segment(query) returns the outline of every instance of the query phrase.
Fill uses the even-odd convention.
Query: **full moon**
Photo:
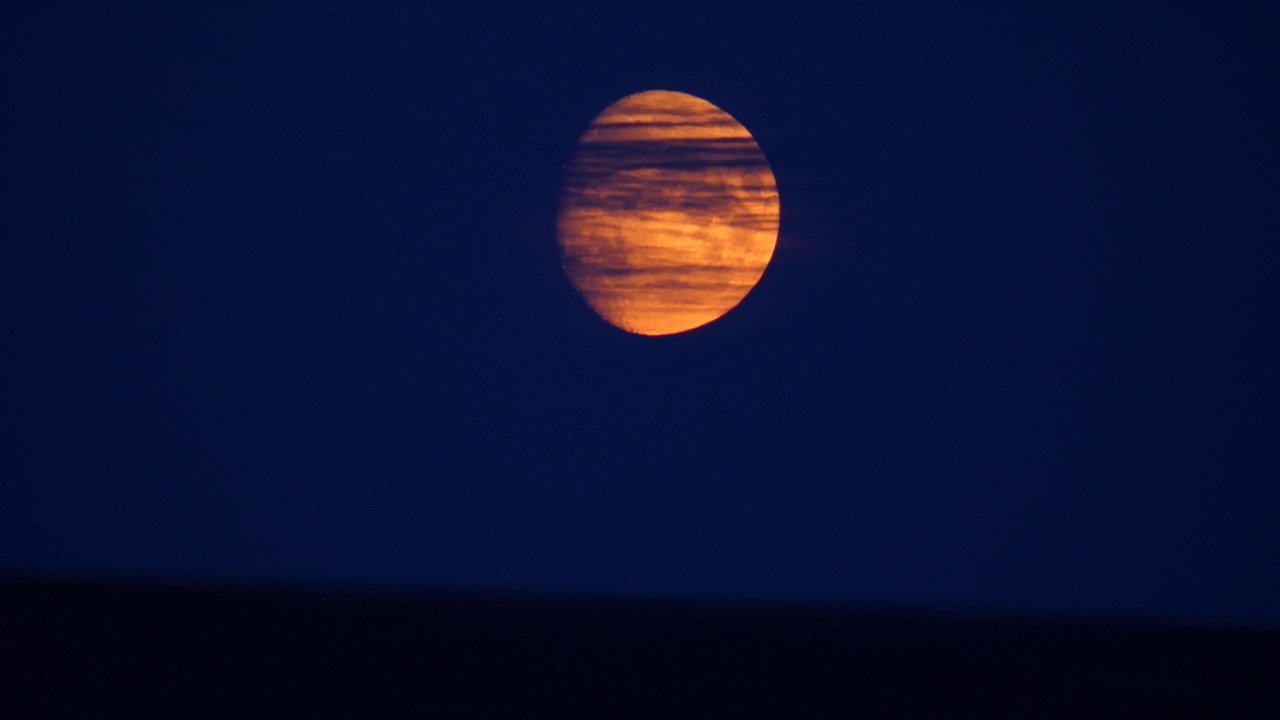
[[[558,214],[558,235],[564,269],[573,286],[600,317],[627,332],[655,336],[684,332],[711,323],[739,304],[761,278],[775,250],[781,206],[773,173],[761,149],[743,125],[708,101],[684,93],[655,90],[625,96],[602,111],[589,125],[566,166]]]

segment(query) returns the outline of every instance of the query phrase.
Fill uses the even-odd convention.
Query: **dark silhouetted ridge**
[[[11,579],[0,585],[3,707],[21,711],[8,717],[542,717],[1115,717],[1280,717],[1280,633],[1267,629],[1156,626],[731,606],[168,586]]]

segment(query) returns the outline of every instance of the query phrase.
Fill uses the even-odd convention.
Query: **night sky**
[[[0,572],[30,574],[772,602],[1280,624],[1280,7],[1272,3],[880,3],[823,16],[776,5],[774,14],[604,3],[592,13],[464,11],[411,2],[177,3],[124,11],[113,4],[20,3],[0,13]],[[752,132],[776,173],[782,208],[779,246],[761,282],[734,311],[706,327],[671,337],[632,336],[603,322],[575,292],[561,269],[554,224],[563,168],[587,123],[617,98],[651,88],[691,93],[718,105]]]

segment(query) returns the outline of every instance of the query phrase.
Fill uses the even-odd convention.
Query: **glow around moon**
[[[687,331],[715,320],[739,304],[760,279],[773,254],[777,239],[780,207],[776,183],[765,156],[746,128],[713,104],[688,94],[666,91],[648,91],[627,96],[608,107],[590,123],[567,166],[557,221],[563,267],[571,282],[597,314],[615,326],[641,335],[665,335]]]

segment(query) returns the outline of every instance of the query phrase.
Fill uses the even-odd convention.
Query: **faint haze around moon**
[[[764,154],[745,127],[712,103],[680,92],[654,90],[629,95],[609,106],[591,122],[566,166],[558,216],[558,234],[564,269],[573,285],[597,314],[620,329],[643,335],[667,335],[691,330],[716,320],[737,305],[759,281],[772,256],[777,240],[781,205],[774,176]]]

